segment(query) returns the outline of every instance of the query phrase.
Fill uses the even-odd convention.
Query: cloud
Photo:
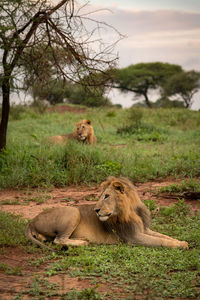
[[[105,11],[97,13],[97,18],[113,26],[127,36],[117,46],[120,58],[119,63],[121,67],[129,65],[133,63],[153,61],[162,61],[179,64],[188,69],[200,69],[200,61],[199,57],[200,49],[200,13],[183,12],[168,10],[146,11],[122,10],[123,9],[114,8],[112,13]]]
[[[192,12],[183,12],[168,10],[146,11],[122,10],[123,9],[113,8],[113,13],[105,12],[98,13],[98,18],[117,28],[121,33],[128,36],[117,45],[117,49],[119,53],[119,67],[123,67],[141,62],[153,62],[158,61],[171,63],[180,65],[186,70],[200,70],[200,13]],[[126,98],[122,95],[115,92],[115,96],[111,95],[113,102],[123,103],[126,106],[130,106],[132,102],[131,100],[132,96],[128,94]],[[200,107],[200,93],[195,95],[193,109],[196,109]]]
[[[145,33],[160,31],[179,30],[187,30],[200,28],[200,13],[181,12],[169,10],[145,11],[124,10],[115,8],[117,9],[112,9],[113,13],[105,12],[98,13],[98,17],[107,22],[113,25],[118,29],[124,34],[131,35]]]

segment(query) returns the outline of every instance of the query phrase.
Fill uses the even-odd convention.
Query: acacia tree
[[[84,76],[97,71],[104,72],[105,69],[110,68],[115,64],[116,57],[113,53],[113,48],[117,40],[111,44],[103,43],[101,36],[101,28],[106,26],[111,29],[114,30],[111,26],[96,21],[91,18],[91,13],[87,16],[85,6],[82,6],[83,14],[80,6],[76,5],[74,0],[61,0],[57,2],[45,0],[1,0],[0,5],[0,55],[2,56],[0,68],[0,79],[2,86],[2,114],[0,126],[0,151],[6,146],[6,137],[10,106],[10,95],[12,84],[16,89],[20,86],[23,75],[19,70],[24,70],[22,60],[28,57],[26,53],[30,52],[29,61],[34,64],[34,59],[31,52],[25,50],[41,46],[43,50],[42,55],[40,52],[40,59],[45,57],[46,53],[50,51],[53,62],[53,72],[54,76],[61,76],[70,80],[79,81]],[[47,71],[44,65],[43,73],[39,72],[39,76],[43,75],[44,79]],[[122,37],[118,35],[118,40]],[[62,55],[58,55],[59,50]],[[93,25],[88,26],[89,22]],[[96,84],[91,82],[88,84]],[[119,34],[116,30],[115,33]]]
[[[115,69],[113,77],[114,83],[113,87],[118,88],[123,92],[132,92],[135,94],[136,98],[142,96],[144,97],[145,102],[148,107],[152,106],[149,98],[149,94],[150,90],[158,89],[162,90],[164,85],[168,78],[175,74],[182,72],[182,68],[178,65],[171,64],[158,62],[151,63],[141,63],[129,66],[125,68],[119,69]]]
[[[198,92],[200,88],[200,72],[192,71],[186,71],[188,72],[183,72],[176,74],[169,78],[164,87],[164,92],[165,96],[169,97],[172,96],[176,96],[174,97],[180,96],[180,101],[181,99],[184,103],[185,108],[190,108],[193,102],[193,98],[194,94]]]

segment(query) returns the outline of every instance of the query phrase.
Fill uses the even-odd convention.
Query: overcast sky
[[[158,61],[172,63],[181,65],[186,70],[195,70],[200,71],[200,0],[115,0],[91,0],[89,4],[95,5],[99,8],[109,8],[112,12],[104,11],[98,12],[98,17],[113,26],[126,36],[117,46],[117,50],[119,54],[119,67],[125,67],[131,64],[135,64],[141,62],[151,62]],[[125,106],[133,104],[128,96],[123,100],[122,95],[117,95],[120,100],[124,102]],[[195,103],[193,108],[200,108],[200,95],[195,96]]]
[[[93,17],[114,26],[122,34],[126,36],[116,47],[119,57],[119,63],[118,67],[123,67],[142,62],[157,62],[155,61],[166,62],[181,65],[184,70],[193,70],[200,71],[200,0],[109,0],[88,0],[92,10],[99,9],[104,9],[95,14]],[[114,94],[111,95],[113,103],[119,103],[126,107],[133,105],[132,94],[128,95],[122,94],[115,90]],[[193,97],[195,99],[192,109],[200,109],[200,92]],[[114,36],[110,36],[108,41],[112,42]],[[79,3],[85,3],[87,0],[78,0]],[[60,0],[51,0],[57,2]]]

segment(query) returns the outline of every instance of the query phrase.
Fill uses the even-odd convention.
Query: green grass
[[[92,245],[85,247],[69,247],[68,251],[51,252],[33,247],[26,239],[23,234],[26,223],[22,218],[13,215],[9,213],[0,212],[0,243],[4,248],[5,253],[7,253],[6,247],[22,247],[23,251],[34,254],[30,261],[30,266],[40,270],[40,277],[32,274],[33,277],[31,283],[27,289],[17,296],[17,299],[23,299],[22,295],[27,294],[38,299],[45,299],[48,297],[59,295],[61,299],[103,299],[109,297],[112,299],[120,299],[121,295],[125,299],[133,299],[133,294],[136,298],[141,296],[150,299],[168,299],[170,298],[181,299],[187,298],[196,299],[200,298],[199,282],[200,284],[200,262],[199,258],[200,248],[200,214],[191,214],[189,208],[182,199],[170,207],[161,207],[160,211],[154,211],[152,208],[152,229],[179,239],[188,241],[189,245],[189,250],[162,248],[163,247],[151,248],[140,246],[130,246],[125,244],[111,245],[102,245],[98,246]],[[50,276],[65,274],[71,277],[76,277],[89,280],[93,288],[87,288],[80,291],[76,290],[72,290],[68,293],[58,292],[58,287],[48,281]],[[10,275],[23,275],[23,270],[19,267],[15,268],[4,263],[0,263],[0,270]],[[106,287],[106,293],[98,292],[99,287]],[[145,204],[152,206],[154,202]]]
[[[110,286],[115,289],[120,289],[121,293],[124,294],[126,299],[133,299],[127,295],[148,297],[148,299],[187,298],[192,298],[197,299],[200,295],[199,287],[200,277],[200,262],[199,258],[200,242],[200,215],[189,215],[189,210],[183,202],[173,206],[167,215],[161,210],[153,219],[153,228],[162,233],[171,235],[173,237],[188,241],[190,249],[188,250],[161,248],[150,248],[139,246],[132,247],[127,245],[121,244],[114,246],[105,245],[99,246],[79,247],[77,248],[69,247],[68,256],[55,256],[55,260],[47,270],[45,275],[50,276],[61,273],[66,273],[73,277],[87,278],[95,285],[105,286]],[[112,296],[112,291],[108,289]]]
[[[10,213],[6,213],[0,210],[0,245],[3,246],[17,246],[26,244],[26,239],[24,235],[24,232],[26,221],[21,218]]]
[[[41,204],[49,198],[48,189],[55,186],[64,186],[72,184],[93,184],[99,183],[109,175],[129,177],[133,182],[140,182],[159,179],[166,177],[181,178],[181,183],[162,188],[161,192],[169,193],[183,193],[188,191],[199,192],[200,158],[200,123],[199,112],[191,111],[184,109],[145,109],[141,108],[124,110],[115,108],[89,109],[86,113],[78,114],[67,113],[63,114],[53,113],[46,113],[35,108],[23,107],[18,107],[11,110],[8,132],[7,147],[5,151],[0,154],[0,188],[25,188],[34,187],[39,191],[33,198],[28,192],[23,201],[28,205],[31,200]],[[179,239],[189,241],[189,250],[161,248],[150,248],[139,246],[132,247],[122,244],[111,246],[107,245],[69,248],[68,252],[64,251],[53,253],[40,249],[28,242],[24,235],[26,221],[20,217],[0,211],[0,252],[9,255],[9,247],[19,247],[34,257],[30,259],[30,267],[38,268],[40,275],[32,273],[32,280],[28,288],[19,292],[15,299],[20,300],[24,295],[28,295],[34,299],[44,299],[58,296],[62,299],[119,299],[171,299],[196,299],[200,297],[200,262],[199,258],[200,248],[200,214],[192,214],[182,198],[171,207],[161,207],[157,212],[155,202],[151,200],[144,201],[153,214],[152,229]],[[75,122],[86,118],[91,119],[98,141],[96,146],[86,146],[72,141],[64,146],[50,146],[44,142],[46,137],[53,135],[69,133],[73,131]],[[88,279],[93,287],[80,290],[73,289],[67,293],[58,292],[58,287],[51,284],[48,280],[50,276],[62,274],[83,279]],[[10,275],[24,275],[21,267],[16,268],[1,262],[0,271]],[[7,198],[3,204],[18,204],[18,199],[13,203]],[[100,287],[105,287],[106,293],[99,292]],[[72,201],[69,197],[65,201]],[[96,199],[87,198],[88,201]]]
[[[13,267],[13,268],[8,265],[9,264],[3,263],[0,262],[0,271],[2,271],[9,275],[19,275],[17,276],[23,275],[22,270],[23,269],[19,266]]]
[[[200,182],[196,180],[192,179],[188,179],[190,180],[182,180],[180,184],[176,183],[177,184],[171,184],[170,186],[166,186],[159,189],[159,192],[166,192],[170,194],[175,193],[183,193],[188,191],[191,192],[195,192],[199,193],[200,191]]]
[[[171,176],[177,178],[194,178],[200,176],[200,123],[199,112],[191,111],[184,109],[144,109],[124,110],[115,108],[103,109],[88,109],[87,113],[77,114],[67,113],[63,114],[55,113],[37,113],[31,108],[21,108],[22,112],[12,113],[9,121],[7,147],[5,151],[0,154],[0,188],[11,187],[40,187],[65,186],[71,184],[91,184],[100,182],[110,175],[122,175],[128,177],[134,181],[139,182]],[[84,118],[91,119],[98,141],[97,145],[92,147],[72,142],[64,146],[50,146],[44,141],[47,136],[69,133],[73,131],[75,123]],[[132,128],[123,134],[118,133],[120,128]]]

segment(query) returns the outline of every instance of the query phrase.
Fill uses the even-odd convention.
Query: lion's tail
[[[25,231],[25,235],[27,238],[27,239],[40,247],[45,248],[52,251],[57,251],[55,250],[50,247],[49,247],[38,240],[32,235],[31,227],[30,222],[26,227]]]

